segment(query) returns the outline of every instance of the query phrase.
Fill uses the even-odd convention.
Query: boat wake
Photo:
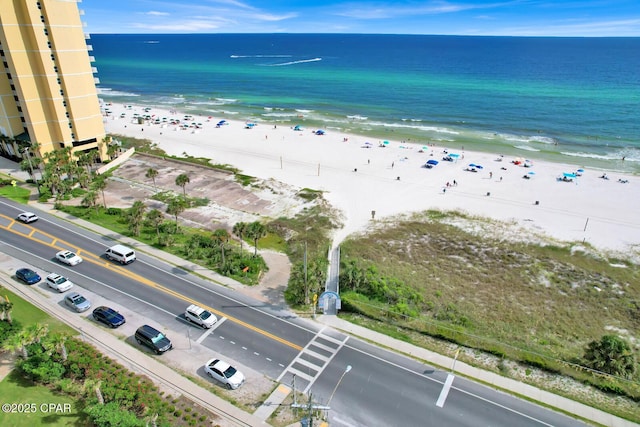
[[[286,63],[271,64],[265,65],[268,66],[285,66],[298,64],[303,63],[315,62],[320,61],[323,59],[321,58],[313,58],[311,59],[299,60],[295,61],[285,62]]]

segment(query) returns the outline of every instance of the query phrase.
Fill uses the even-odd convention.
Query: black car
[[[109,307],[104,306],[100,306],[93,310],[93,317],[96,321],[101,322],[108,326],[112,328],[116,328],[120,326],[126,322],[125,318],[120,313]]]
[[[172,347],[172,343],[163,333],[148,325],[140,326],[135,333],[135,338],[138,343],[146,346],[153,350],[157,354],[161,354],[171,349]]]
[[[21,268],[16,271],[16,278],[20,280],[29,285],[35,284],[41,281],[41,277],[34,271],[30,269],[26,268]]]

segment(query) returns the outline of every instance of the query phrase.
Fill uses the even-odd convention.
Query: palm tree
[[[104,192],[107,186],[106,178],[103,176],[98,176],[93,182],[93,189],[102,193],[103,202],[105,209],[107,208],[105,195]]]
[[[599,341],[593,341],[588,344],[584,354],[584,359],[587,365],[592,368],[612,375],[621,376],[625,378],[631,378],[635,371],[636,360],[632,348],[626,340],[615,335],[603,335]]]
[[[257,248],[258,240],[265,236],[266,236],[267,232],[266,227],[258,221],[248,224],[246,232],[247,236],[253,240],[255,249],[254,256],[257,256]]]
[[[178,217],[181,213],[185,211],[187,207],[187,203],[184,197],[175,197],[170,199],[167,206],[167,213],[175,217],[175,233],[179,232],[178,231]]]
[[[42,338],[48,335],[49,329],[48,325],[40,323],[36,323],[26,327],[26,331],[32,339],[32,342],[40,343]]]
[[[68,335],[63,333],[56,333],[50,335],[46,341],[44,345],[45,348],[50,351],[55,351],[59,352],[61,356],[63,361],[67,361],[68,355],[65,343],[68,338]]]
[[[97,204],[98,194],[94,191],[90,191],[86,193],[81,202],[81,205],[87,207],[92,208],[90,207],[95,207],[97,213]]]
[[[190,181],[189,177],[185,174],[181,174],[177,177],[175,182],[177,186],[179,186],[183,188],[183,194],[186,199],[186,186]]]
[[[224,268],[225,262],[225,246],[228,241],[230,236],[229,235],[228,231],[225,229],[218,229],[213,232],[213,237],[218,243],[221,250],[222,258],[222,264]]]
[[[148,221],[149,221],[156,230],[158,240],[160,240],[160,226],[164,220],[164,216],[160,210],[156,209],[152,209],[152,210],[148,212],[146,216]]]
[[[13,307],[13,303],[6,297],[4,302],[3,300],[0,304],[3,316],[3,320],[4,319],[10,324],[12,324],[12,320],[11,313]]]
[[[142,201],[135,201],[128,213],[129,221],[129,226],[135,236],[139,236],[144,214],[146,207]]]
[[[154,192],[157,193],[157,188],[155,179],[158,175],[158,171],[157,170],[153,168],[149,168],[146,172],[145,177],[148,178],[152,179],[153,184],[154,188]]]
[[[27,346],[32,343],[33,343],[33,339],[30,335],[26,330],[23,330],[11,336],[4,344],[4,348],[17,354],[20,353],[23,358],[27,359],[29,355],[28,353]]]
[[[232,230],[233,234],[237,236],[239,238],[240,242],[240,253],[242,257],[243,249],[243,239],[245,232],[246,234],[247,226],[248,224],[244,222],[239,222],[234,225]]]

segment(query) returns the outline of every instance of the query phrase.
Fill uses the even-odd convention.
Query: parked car
[[[69,294],[65,297],[65,304],[77,312],[82,312],[86,311],[91,307],[91,303],[84,297],[76,292]]]
[[[161,354],[171,349],[172,349],[172,343],[163,333],[148,325],[143,325],[136,330],[135,334],[135,338],[139,345],[140,344],[146,346],[152,350],[157,354]]]
[[[116,328],[124,324],[126,321],[124,316],[115,310],[109,307],[104,306],[100,306],[93,310],[93,317],[96,321],[101,322],[108,326],[112,328]]]
[[[73,287],[73,283],[65,277],[56,273],[51,273],[45,279],[48,286],[53,289],[61,293],[69,290]]]
[[[41,281],[41,277],[34,271],[28,268],[21,268],[16,271],[16,278],[20,280],[29,285],[35,284]]]
[[[223,384],[230,389],[236,389],[244,383],[245,379],[244,375],[238,370],[227,363],[219,359],[210,359],[204,367],[206,373],[210,376]]]
[[[17,218],[19,220],[24,223],[31,223],[36,221],[40,218],[37,215],[31,212],[24,212],[20,214],[19,214]]]
[[[83,261],[81,257],[76,254],[72,252],[67,250],[59,251],[56,255],[56,259],[57,259],[61,262],[67,264],[71,266],[75,266]]]
[[[192,322],[199,325],[204,328],[209,328],[217,322],[217,317],[207,310],[192,303],[185,311],[185,317],[187,321]]]

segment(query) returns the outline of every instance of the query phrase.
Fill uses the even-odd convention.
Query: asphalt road
[[[300,319],[283,316],[281,311],[188,273],[161,260],[139,253],[137,261],[125,267],[105,259],[102,252],[115,242],[107,236],[101,236],[43,212],[36,212],[42,219],[28,226],[12,221],[24,207],[9,201],[0,199],[0,250],[41,270],[58,272],[67,276],[80,288],[84,287],[108,299],[131,308],[174,331],[187,331],[194,339],[202,334],[201,328],[186,323],[182,313],[187,305],[194,303],[210,308],[223,321],[203,339],[202,344],[222,354],[229,360],[235,360],[287,385],[291,384],[295,375],[297,390],[312,393],[315,403],[327,404],[332,395],[330,416],[333,426],[567,426],[580,426],[584,424],[563,415],[455,376],[448,393],[442,393],[448,374],[408,358]],[[66,267],[55,260],[55,253],[62,249],[77,251],[85,261],[74,267]],[[347,366],[353,367],[344,375]]]

